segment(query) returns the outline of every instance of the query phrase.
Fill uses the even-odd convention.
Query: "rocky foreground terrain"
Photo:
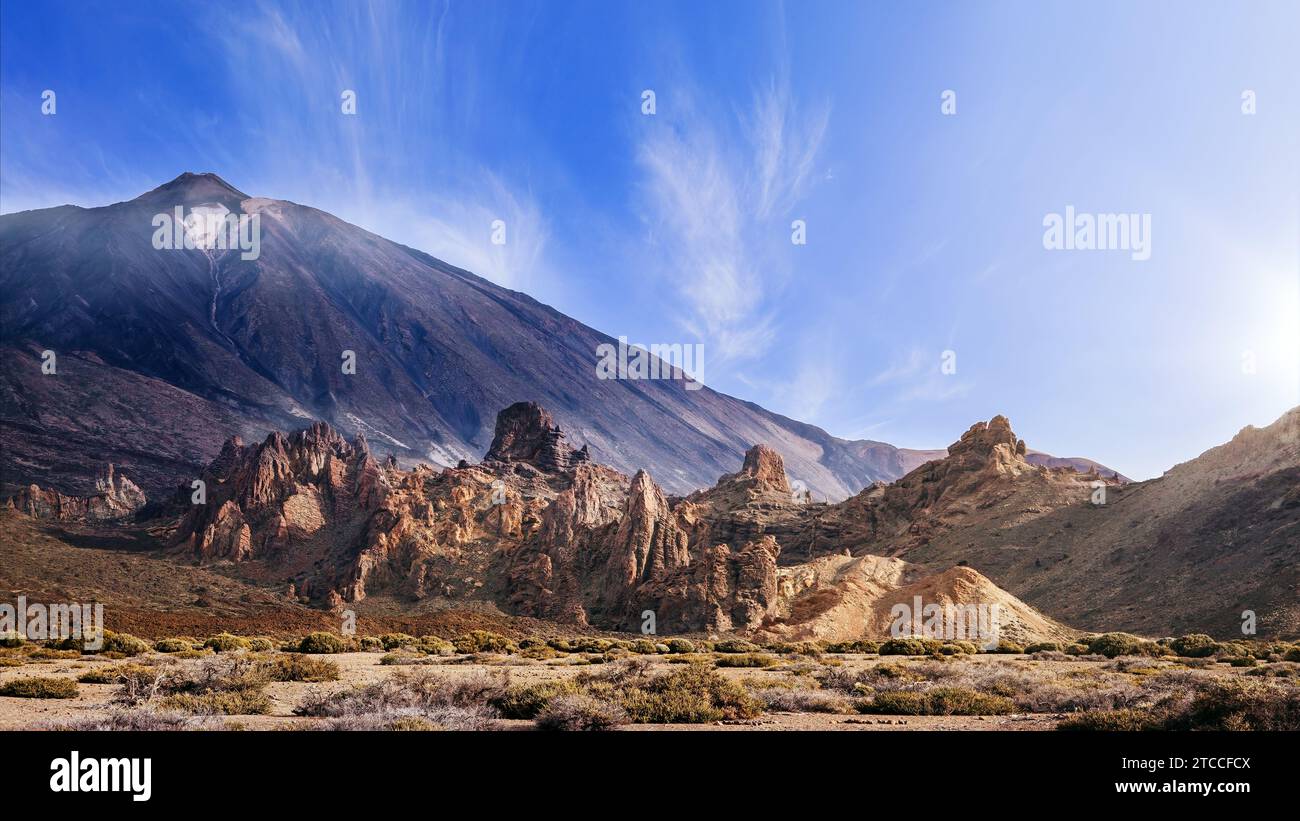
[[[66,642],[0,642],[0,729],[89,730],[508,730],[715,729],[736,730],[1296,730],[1300,723],[1300,645],[1267,642],[1217,643],[1207,636],[1190,635],[1159,644],[1113,633],[1083,638],[1089,644],[1009,646],[975,655],[951,643],[912,647],[910,642],[784,643],[672,639],[522,638],[517,641],[481,630],[447,638],[393,633],[342,638],[330,632],[289,639],[219,634],[203,639],[173,635],[150,643],[128,634],[108,634],[101,649],[85,651]]]
[[[1255,610],[1261,635],[1295,635],[1297,613],[1296,545],[1300,543],[1298,409],[1265,430],[1252,430],[1153,481],[1135,484],[1028,462],[1027,447],[1002,416],[973,426],[938,460],[926,462],[892,484],[874,483],[839,504],[812,503],[791,488],[780,453],[762,444],[750,448],[739,470],[688,496],[667,495],[645,470],[630,477],[593,460],[588,448],[574,449],[546,410],[534,403],[516,403],[500,413],[483,462],[405,470],[392,458],[375,458],[363,435],[348,441],[324,422],[251,445],[232,437],[199,476],[204,503],[194,504],[195,480],[182,480],[173,495],[147,504],[118,477],[92,497],[74,498],[32,486],[13,497],[14,515],[65,540],[121,539],[172,565],[205,568],[296,608],[380,613],[479,610],[585,628],[637,632],[651,612],[659,634],[736,633],[776,640],[847,640],[886,636],[895,604],[998,605],[1000,635],[1018,641],[1064,640],[1078,630],[1127,629],[1154,635],[1196,630],[1238,636],[1240,607]],[[1231,544],[1206,522],[1235,525]],[[105,517],[126,507],[133,517]]]

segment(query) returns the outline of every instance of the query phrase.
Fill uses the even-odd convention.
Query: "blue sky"
[[[1144,479],[1300,404],[1300,55],[1300,8],[1294,3],[806,3],[477,2],[473,3],[23,3],[0,5],[0,211],[127,200],[187,170],[216,172],[246,192],[309,204],[530,294],[599,329],[638,342],[703,342],[709,385],[851,438],[874,438],[909,447],[944,447],[975,421],[1003,412],[1033,448],[1093,458]],[[1136,262],[1127,251],[1046,251],[1042,220],[1069,205],[1081,212],[1150,214],[1151,259]],[[491,220],[507,222],[507,244],[491,244]],[[341,114],[342,90],[356,91],[357,115]],[[57,114],[40,114],[43,90],[57,92]],[[794,219],[807,223],[807,245],[790,243]],[[941,113],[943,91],[956,92],[956,114]],[[642,91],[655,91],[655,115],[642,114]],[[955,353],[956,373],[941,372],[944,351]],[[1255,114],[1242,113],[1244,91],[1254,92]]]

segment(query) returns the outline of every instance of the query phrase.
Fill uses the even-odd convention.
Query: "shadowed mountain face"
[[[784,454],[787,470],[819,499],[843,499],[873,481],[895,479],[932,454],[869,441],[847,441],[710,389],[688,390],[680,379],[597,379],[597,346],[616,341],[529,298],[308,207],[248,196],[211,174],[186,174],[134,200],[100,208],[64,207],[0,216],[0,343],[6,365],[0,375],[0,495],[34,482],[75,494],[92,490],[96,466],[114,462],[152,495],[169,490],[178,475],[198,472],[234,433],[251,440],[319,418],[348,435],[364,433],[377,454],[393,454],[403,463],[476,461],[492,438],[496,411],[521,400],[542,402],[576,447],[587,446],[592,458],[629,474],[649,469],[670,493],[686,493],[731,468],[752,444],[766,442]],[[245,260],[239,250],[154,249],[155,217],[178,207],[257,216],[260,221],[260,256]],[[42,373],[43,351],[55,352],[56,373]],[[355,373],[344,373],[344,360],[355,354]]]

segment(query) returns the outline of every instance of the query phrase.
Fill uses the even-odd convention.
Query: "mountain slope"
[[[1231,440],[1146,482],[1128,483],[1029,464],[1004,419],[972,429],[944,460],[930,463],[885,488],[871,489],[835,507],[840,526],[856,550],[895,556],[935,570],[966,563],[1026,603],[1071,626],[1098,631],[1120,629],[1154,636],[1204,631],[1220,637],[1242,636],[1243,611],[1253,611],[1261,635],[1300,635],[1300,407],[1260,430],[1249,426]],[[1104,485],[1105,499],[1093,497],[1099,483]]]
[[[597,380],[596,347],[616,341],[520,293],[516,293],[306,206],[247,196],[212,174],[186,174],[129,202],[91,209],[69,206],[0,216],[0,344],[6,365],[0,375],[0,495],[34,482],[71,493],[88,493],[95,466],[113,461],[153,496],[168,492],[179,471],[196,475],[232,433],[254,440],[317,418],[348,434],[365,433],[377,453],[392,453],[405,464],[455,465],[485,452],[496,410],[522,400],[542,402],[577,443],[589,445],[594,458],[626,473],[649,469],[671,493],[706,485],[758,441],[780,449],[792,474],[821,499],[842,499],[873,481],[897,478],[924,456],[877,442],[851,442],[710,389],[686,390],[681,380]],[[244,260],[238,250],[155,250],[153,218],[179,207],[257,216],[260,221],[260,257]],[[41,373],[43,350],[57,354],[57,374]],[[342,372],[348,351],[355,353],[355,374]]]

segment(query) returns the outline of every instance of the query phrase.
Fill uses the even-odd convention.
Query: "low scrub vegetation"
[[[331,633],[323,632],[314,632],[304,637],[297,647],[297,652],[305,654],[335,654],[349,651],[349,643],[342,638]]]
[[[1130,634],[1115,632],[1091,637],[1087,643],[1088,653],[1101,655],[1107,658],[1115,658],[1121,656],[1147,656],[1152,657],[1173,654],[1172,650],[1156,643]]]
[[[1224,731],[1300,731],[1300,691],[1292,686],[1279,686],[1267,681],[1240,680],[1202,682],[1189,697],[1185,693],[1171,694],[1150,708],[1089,712],[1067,718],[1058,727],[1063,730],[1168,730],[1176,731],[1199,730]]]
[[[535,725],[542,730],[581,731],[592,731],[609,730],[628,721],[628,716],[620,706],[582,693],[561,694],[550,700],[537,716]]]
[[[259,662],[259,669],[270,681],[287,682],[325,682],[339,680],[339,666],[333,661],[292,654],[276,656]]]
[[[1003,639],[998,641],[996,645],[987,652],[998,654],[1022,654],[1026,652],[1025,647],[1018,643],[1010,640]]]
[[[487,653],[498,653],[509,654],[518,652],[518,648],[513,641],[499,634],[482,630],[475,630],[453,639],[452,644],[456,652],[464,654]]]
[[[264,714],[270,711],[271,703],[264,690],[267,683],[290,681],[320,682],[336,680],[340,674],[334,662],[306,657],[251,654],[223,654],[200,662],[188,668],[174,663],[159,665],[127,665],[117,670],[120,686],[116,701],[130,706],[155,705],[161,709],[185,713],[214,715]]]
[[[825,652],[835,654],[874,654],[878,652],[881,642],[866,640],[831,642],[825,646]]]
[[[937,652],[942,643],[938,642],[930,644],[928,640],[917,638],[894,638],[884,642],[879,646],[878,653],[882,655],[902,655],[915,656],[928,655],[933,652]]]
[[[497,714],[487,703],[504,688],[499,678],[484,675],[450,683],[428,674],[408,674],[404,671],[380,681],[338,692],[314,692],[303,700],[295,710],[295,714],[328,718],[325,728],[343,730],[397,730],[423,729],[474,730],[491,729]]]
[[[152,670],[151,666],[132,664],[126,664],[119,666],[102,666],[80,674],[77,679],[78,683],[97,684],[112,684],[120,682],[124,676],[135,675]]]
[[[489,699],[489,705],[498,711],[502,717],[510,719],[534,719],[543,711],[552,700],[558,697],[580,694],[581,690],[573,681],[564,680],[560,681],[549,681],[533,684],[511,686]]]
[[[763,668],[772,667],[780,663],[775,657],[761,653],[745,653],[743,654],[724,654],[717,657],[714,664],[718,667],[729,668]]]
[[[838,714],[849,713],[853,711],[852,701],[841,693],[818,689],[778,687],[753,688],[754,695],[762,701],[768,711],[777,712],[808,713],[827,713]]]
[[[763,650],[760,646],[752,642],[738,639],[729,639],[714,643],[713,652],[720,653],[754,653]]]
[[[1201,658],[1213,655],[1217,651],[1219,644],[1211,637],[1204,634],[1190,634],[1172,640],[1168,646],[1173,652],[1179,656],[1190,658]]]
[[[221,633],[208,638],[202,646],[217,653],[235,652],[241,650],[247,650],[251,649],[251,643],[248,639],[228,633]]]
[[[1010,698],[985,694],[969,689],[954,687],[937,687],[929,690],[918,692],[901,691],[878,693],[870,699],[860,702],[858,708],[862,713],[897,715],[939,715],[943,716],[960,715],[974,716],[985,715],[1005,715],[1014,712],[1014,703]]]
[[[69,678],[51,677],[27,677],[13,680],[0,684],[0,696],[39,699],[65,699],[77,697],[79,691],[76,682]]]
[[[624,710],[632,723],[707,723],[722,720],[749,719],[761,714],[764,705],[744,687],[724,677],[704,664],[693,664],[672,672],[655,676],[647,675],[644,667],[624,662],[606,673],[579,677],[578,682],[588,694],[616,704]]]

